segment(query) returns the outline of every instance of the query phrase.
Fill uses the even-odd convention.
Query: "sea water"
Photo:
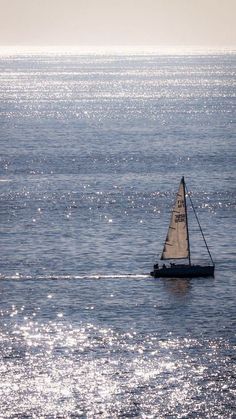
[[[1,126],[0,231],[1,258],[0,265],[0,417],[5,418],[128,418],[233,418],[235,413],[235,331],[236,327],[235,274],[235,67],[236,59],[234,51],[159,52],[150,50],[136,51],[14,51],[2,50],[0,60],[0,122]],[[150,277],[149,272],[162,251],[174,198],[182,175],[185,179],[216,265],[215,278],[157,280]],[[189,216],[193,263],[207,261],[207,255],[190,207]]]

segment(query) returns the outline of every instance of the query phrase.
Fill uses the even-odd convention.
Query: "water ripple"
[[[230,345],[221,341],[205,341],[190,339],[172,339],[160,341],[155,333],[146,335],[144,339],[133,331],[125,334],[120,334],[110,329],[98,328],[91,324],[85,324],[76,329],[69,324],[50,322],[44,325],[33,321],[26,321],[20,325],[16,325],[10,333],[5,328],[1,333],[2,360],[0,364],[1,375],[0,400],[1,411],[4,417],[34,415],[70,417],[70,415],[92,417],[101,417],[140,416],[165,417],[175,412],[175,418],[192,415],[205,417],[222,416],[233,417],[232,408],[234,401],[234,378],[230,371]],[[205,395],[204,402],[200,396],[203,391]]]

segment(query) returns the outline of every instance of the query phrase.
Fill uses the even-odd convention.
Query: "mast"
[[[191,265],[191,261],[190,244],[189,236],[188,221],[187,207],[186,202],[186,186],[184,178],[184,176],[183,175],[182,180],[184,192],[184,203],[185,207],[186,221],[187,238],[188,248],[188,255],[189,265]]]

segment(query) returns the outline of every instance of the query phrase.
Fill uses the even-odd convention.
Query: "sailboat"
[[[214,263],[197,215],[191,197],[187,191],[187,193],[203,239],[211,261],[211,264],[207,265],[196,265],[192,264],[191,259],[190,243],[187,208],[186,201],[186,192],[187,190],[184,177],[182,177],[176,197],[175,203],[172,211],[170,223],[161,258],[161,260],[170,260],[187,259],[189,263],[182,264],[170,263],[170,267],[163,264],[160,268],[158,263],[154,264],[153,271],[149,274],[156,278],[160,278],[164,277],[171,278],[186,278],[214,276]]]

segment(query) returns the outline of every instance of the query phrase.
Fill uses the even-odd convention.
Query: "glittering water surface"
[[[235,203],[235,172],[234,119],[235,56],[234,52],[182,54],[159,54],[151,52],[104,54],[66,52],[42,53],[8,53],[4,51],[0,60],[1,173],[0,182],[1,249],[0,288],[0,417],[65,417],[233,418],[235,413]],[[169,221],[170,211],[180,178],[184,174],[216,263],[216,278],[185,280],[154,280],[149,276],[156,254],[160,254]],[[192,258],[196,262],[208,259],[190,209]]]

